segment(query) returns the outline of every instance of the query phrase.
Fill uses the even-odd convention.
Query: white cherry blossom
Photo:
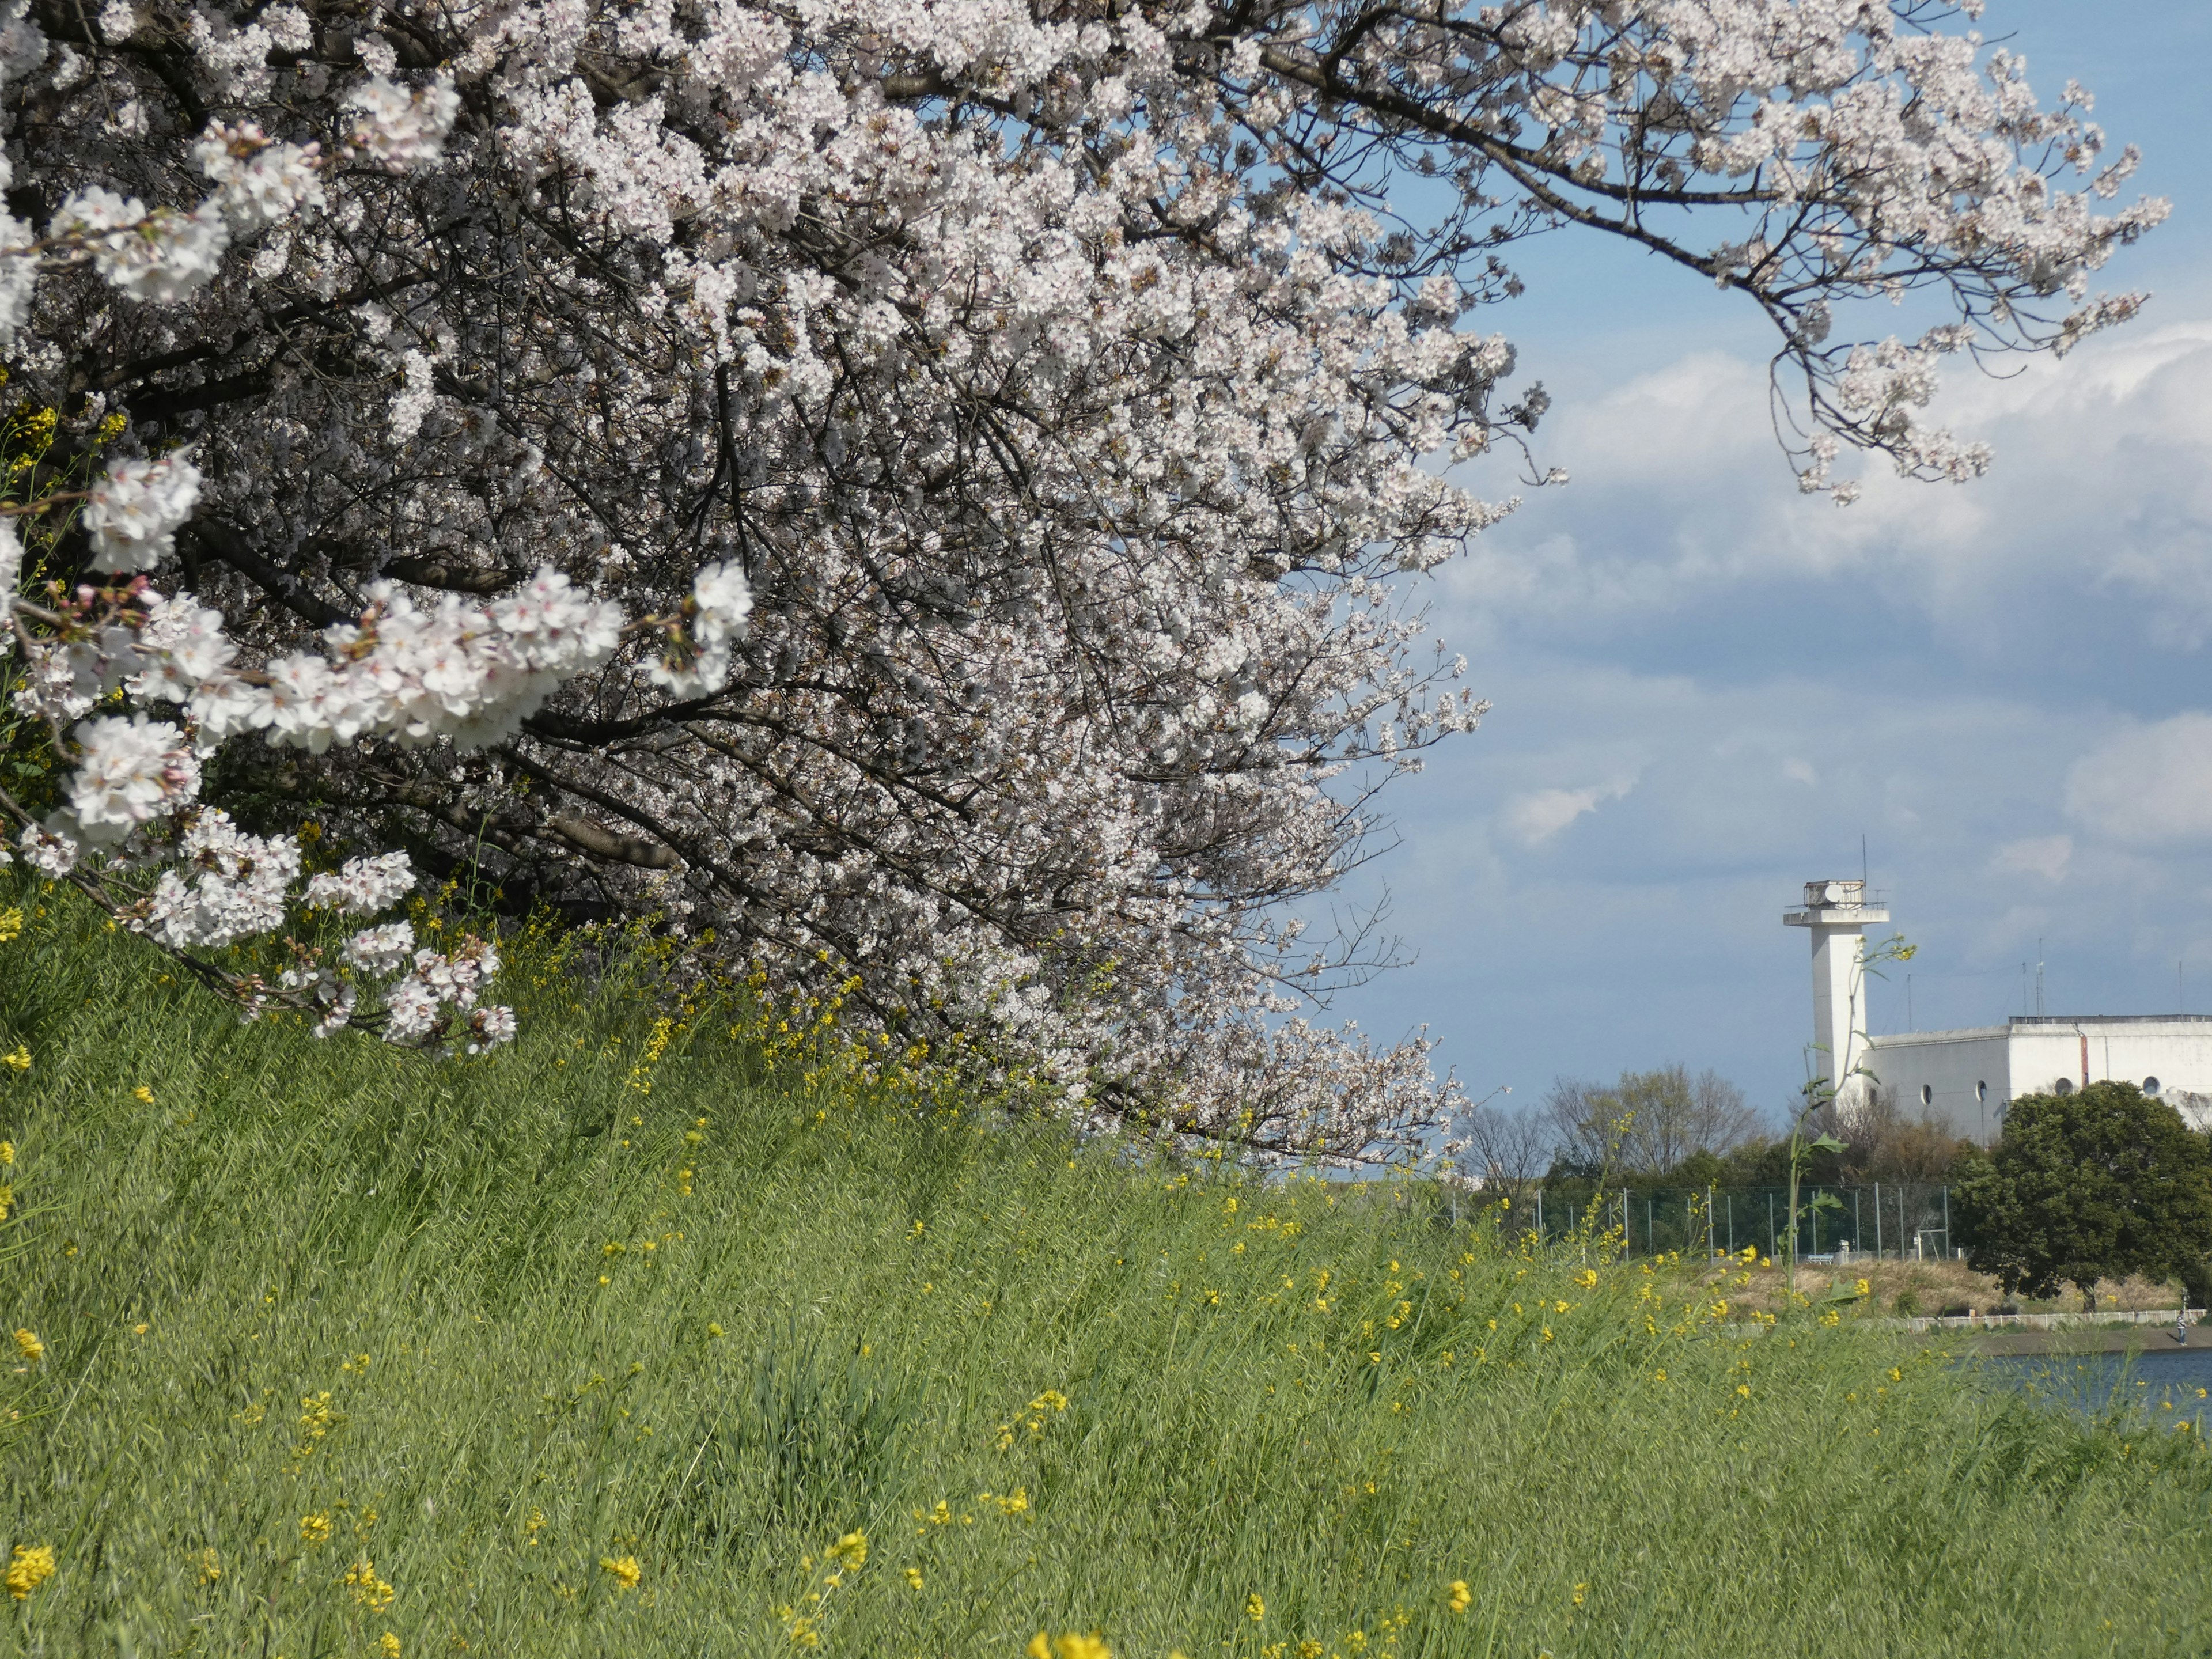
[[[302,7],[200,0],[180,22],[116,2],[52,51],[23,0],[0,0],[0,97],[13,118],[6,183],[60,208],[46,238],[0,221],[0,330],[15,325],[10,385],[49,406],[125,417],[109,473],[21,508],[16,527],[121,580],[15,605],[15,704],[63,743],[106,697],[167,716],[161,751],[373,857],[388,844],[574,917],[652,916],[785,995],[845,994],[854,1020],[1108,1126],[1137,1121],[1268,1154],[1355,1158],[1415,1148],[1453,1102],[1423,1039],[1382,1046],[1312,1018],[1331,985],[1389,955],[1361,935],[1324,942],[1281,918],[1364,855],[1375,787],[1477,723],[1485,706],[1405,593],[1514,507],[1515,477],[1565,483],[1540,453],[1550,398],[1485,318],[1522,289],[1514,250],[1533,234],[1620,237],[1650,254],[1648,279],[1714,283],[1771,323],[1788,453],[1807,492],[1848,501],[1861,456],[1931,480],[1971,480],[1989,453],[1940,422],[1941,374],[1989,351],[2063,351],[2140,307],[2099,273],[2163,216],[2072,86],[2039,102],[2020,59],[1936,0],[1563,0],[1400,9],[1322,3],[1073,12],[1010,0],[674,6],[547,0],[458,9],[397,0],[334,31]],[[282,983],[222,981],[241,1000],[427,1046],[483,1047],[512,1029],[484,999],[489,949],[316,945],[331,909],[368,918],[398,877],[206,878],[186,840],[233,835],[139,737],[108,741],[86,798],[120,843],[33,832],[23,848],[179,951],[311,902]]]
[[[202,477],[187,453],[179,453],[153,459],[121,459],[110,464],[104,477],[93,485],[82,518],[94,545],[94,568],[120,573],[151,571],[173,550],[175,532],[190,514],[201,490]]]

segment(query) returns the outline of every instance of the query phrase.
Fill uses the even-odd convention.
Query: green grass
[[[1984,1388],[1893,1334],[1802,1318],[1758,1336],[1685,1311],[1689,1279],[1613,1265],[1585,1288],[1579,1261],[1505,1255],[1422,1188],[1283,1187],[1175,1166],[1039,1123],[1000,1127],[778,1066],[702,1015],[633,1086],[653,1012],[626,979],[588,1000],[518,972],[524,1040],[489,1060],[441,1064],[234,1018],[58,905],[0,951],[0,1052],[27,1042],[32,1069],[0,1072],[0,1130],[16,1144],[5,1324],[37,1332],[46,1357],[1,1379],[9,1544],[53,1546],[59,1571],[19,1605],[0,1596],[0,1649],[47,1654],[368,1655],[389,1631],[409,1655],[690,1655],[822,1654],[1017,1656],[1037,1630],[1101,1632],[1118,1656],[1514,1655],[2196,1653],[2212,1646],[2206,1459],[2185,1435],[2078,1421]],[[824,1547],[858,1528],[868,1557],[823,1595]],[[390,1602],[362,1607],[343,1576],[367,1560]],[[600,1564],[635,1559],[635,1590]]]

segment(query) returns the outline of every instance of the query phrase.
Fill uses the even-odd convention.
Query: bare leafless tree
[[[1757,1136],[1761,1122],[1740,1089],[1710,1068],[1693,1076],[1678,1063],[1649,1071],[1625,1071],[1611,1086],[1565,1078],[1556,1080],[1542,1109],[1559,1159],[1589,1170],[1609,1169],[1628,1174],[1665,1176],[1699,1151],[1723,1154]]]

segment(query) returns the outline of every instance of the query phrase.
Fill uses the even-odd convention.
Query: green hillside
[[[2082,1424],[1998,1395],[1899,1338],[1809,1310],[1765,1331],[1724,1317],[1687,1271],[1518,1256],[1424,1185],[1268,1184],[1213,1164],[1179,1165],[902,1088],[857,1086],[826,1044],[770,1059],[742,1001],[702,1003],[664,1027],[633,970],[583,1000],[544,945],[522,947],[507,978],[525,1030],[511,1051],[442,1063],[275,1023],[246,1027],[144,952],[88,948],[81,912],[26,887],[24,931],[0,947],[0,1130],[14,1145],[5,1319],[25,1357],[5,1379],[5,1492],[18,1600],[0,1596],[0,1650],[53,1655],[715,1655],[1020,1656],[1039,1632],[1094,1633],[1134,1656],[2146,1654],[2212,1649],[2207,1460],[2190,1432]]]

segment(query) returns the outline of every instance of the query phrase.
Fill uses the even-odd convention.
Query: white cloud
[[[1801,757],[1790,757],[1784,760],[1781,768],[1781,775],[1786,779],[1814,787],[1819,787],[1820,780],[1818,772],[1809,762]]]
[[[2106,837],[2124,845],[2148,847],[2212,839],[2212,714],[2190,711],[2157,723],[2125,727],[2076,762],[2066,780],[2066,807],[2069,816]]]
[[[2007,842],[1998,848],[1990,860],[1991,872],[2000,875],[2021,874],[2036,876],[2053,884],[2063,881],[2073,855],[2074,842],[2070,835],[2062,835],[2025,838]]]
[[[1573,789],[1546,788],[1516,795],[1506,803],[1500,815],[1501,826],[1508,836],[1531,848],[1542,845],[1602,803],[1626,796],[1633,787],[1633,780]]]
[[[2085,603],[2111,610],[2127,635],[2161,647],[2190,649],[2212,636],[2212,318],[2100,336],[2063,361],[2036,359],[2004,380],[1980,375],[1963,361],[1949,368],[1932,415],[1965,437],[1990,441],[1998,457],[1990,477],[1960,487],[1899,479],[1879,456],[1857,458],[1866,495],[1841,510],[1801,496],[1772,434],[1765,364],[1718,351],[1689,355],[1594,399],[1565,404],[1538,444],[1541,461],[1565,466],[1577,482],[1540,492],[1443,573],[1447,607],[1468,617],[1582,638],[1762,593],[1804,603],[1804,627],[1863,626],[1870,605],[1917,615],[1936,625],[1947,648],[1984,659],[2021,650],[2023,616],[2052,634],[2078,627]],[[1835,583],[1857,588],[1838,613]]]

